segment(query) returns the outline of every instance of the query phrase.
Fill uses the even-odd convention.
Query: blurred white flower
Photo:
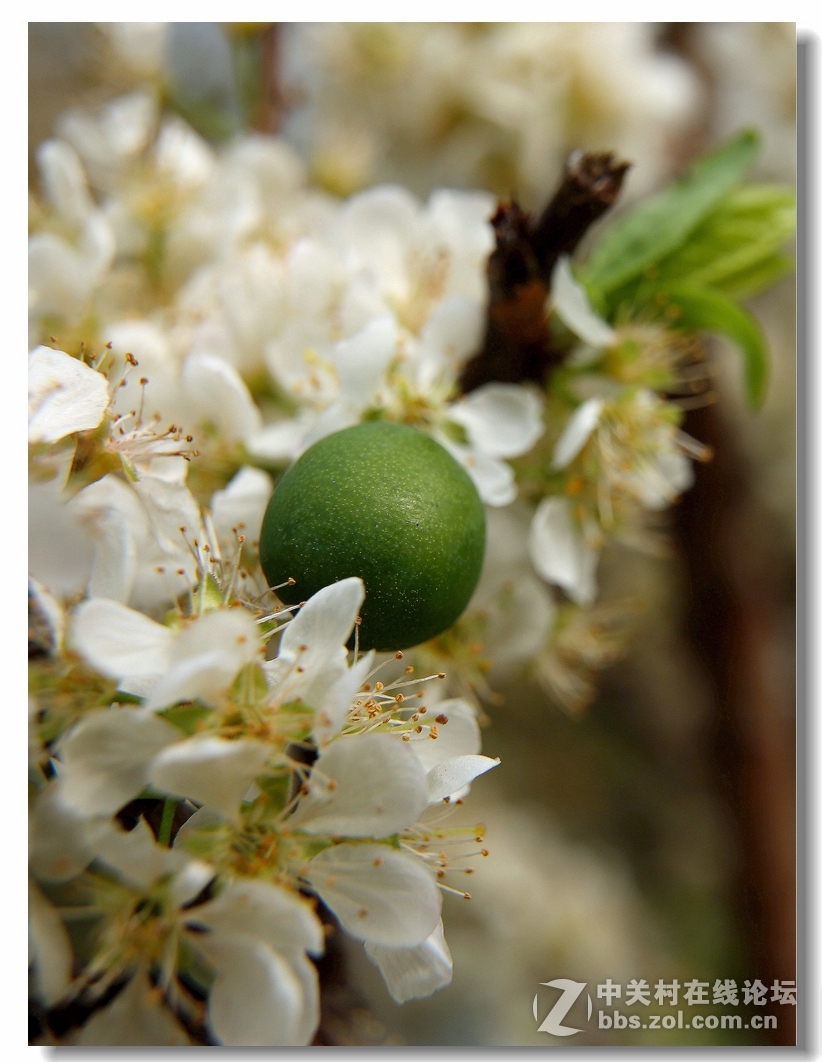
[[[579,528],[574,523],[571,501],[560,497],[549,497],[541,501],[534,516],[529,537],[529,551],[536,571],[549,582],[562,587],[574,601],[582,605],[590,605],[596,597],[596,582],[595,575],[598,562],[598,551],[588,546]]]
[[[227,1046],[298,1046],[310,1042],[319,1020],[317,975],[305,952],[317,956],[323,952],[323,930],[307,901],[280,886],[259,881],[230,882],[213,901],[193,903],[215,876],[214,868],[177,850],[156,845],[147,826],[142,822],[129,832],[106,822],[91,829],[96,855],[115,873],[119,883],[99,892],[99,914],[103,916],[100,947],[90,963],[110,981],[129,973],[131,982],[87,1029],[88,1043],[153,1042],[152,1035],[167,1037],[172,1026],[172,1041],[188,1042],[164,1004],[164,998],[185,1002],[173,980],[178,970],[190,964],[192,953],[200,956],[200,970],[210,969],[210,983],[207,987],[209,1024],[218,1041]],[[146,993],[145,972],[159,963],[161,992]],[[123,1040],[137,1016],[143,1028],[135,1039]],[[126,1029],[117,1029],[117,1018],[125,1021]],[[88,882],[94,898],[96,878]]]
[[[34,232],[29,241],[29,312],[36,333],[44,319],[57,319],[72,327],[79,323],[90,308],[90,301],[95,290],[103,281],[115,257],[115,239],[105,215],[92,201],[80,161],[69,144],[56,140],[48,140],[38,148],[37,159],[44,193],[51,209],[49,227]]]
[[[492,188],[501,195],[517,194],[530,208],[540,205],[551,192],[567,153],[576,148],[600,148],[604,142],[636,163],[629,182],[632,195],[647,192],[671,166],[670,145],[693,123],[700,99],[697,77],[687,62],[656,47],[656,28],[648,23],[495,23],[488,26],[408,23],[298,24],[286,28],[283,57],[285,80],[301,101],[289,116],[285,134],[297,145],[321,182],[344,195],[375,181],[398,180],[422,195],[438,185]]]
[[[36,883],[30,879],[28,892],[30,961],[34,966],[36,991],[46,1006],[53,1006],[65,995],[71,982],[73,955],[68,933],[56,908],[50,903]]]
[[[73,644],[96,669],[128,687],[133,679],[147,699],[146,708],[150,710],[197,698],[214,705],[221,703],[231,682],[242,667],[261,657],[263,646],[253,619],[245,609],[216,610],[197,617],[177,631],[115,601],[98,598],[82,602],[74,612],[72,630]]]

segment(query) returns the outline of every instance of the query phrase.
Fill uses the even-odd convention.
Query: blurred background
[[[489,854],[470,881],[471,903],[446,896],[445,918],[455,971],[453,985],[429,999],[397,1007],[356,943],[328,970],[322,1035],[328,1044],[545,1045],[558,1042],[538,1031],[531,1005],[540,984],[562,976],[586,983],[687,980],[795,980],[795,775],[794,771],[795,521],[795,285],[790,276],[750,306],[770,338],[774,373],[763,411],[746,410],[733,355],[718,342],[712,346],[718,403],[690,411],[684,429],[714,450],[714,461],[697,469],[697,484],[668,515],[671,555],[653,559],[613,545],[603,557],[603,598],[631,597],[637,614],[628,654],[599,673],[599,692],[587,711],[571,717],[529,677],[490,676],[501,702],[488,707],[483,751],[503,764],[476,784],[462,818],[486,824]],[[403,24],[31,23],[29,60],[30,158],[68,107],[90,107],[148,83],[205,138],[220,144],[248,128],[285,137],[302,155],[313,183],[331,195],[346,195],[377,182],[401,182],[421,196],[438,187],[481,187],[537,210],[552,192],[568,152],[576,148],[612,150],[633,161],[623,201],[652,192],[701,152],[745,125],[760,129],[763,147],[755,179],[795,183],[796,45],[794,24]],[[769,1006],[780,1018],[775,1032],[587,1030],[571,1043],[795,1043],[795,1007]]]

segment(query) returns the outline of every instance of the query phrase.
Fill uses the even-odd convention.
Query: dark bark
[[[571,255],[591,225],[602,216],[616,202],[630,163],[616,161],[613,153],[585,153],[577,151],[569,157],[564,178],[559,188],[540,216],[533,233],[532,242],[544,284],[549,284],[553,268],[561,255]]]
[[[774,672],[779,647],[789,638],[785,620],[793,603],[775,580],[767,527],[750,499],[747,470],[730,431],[718,409],[712,406],[689,413],[686,430],[711,446],[715,455],[675,509],[677,537],[687,569],[686,619],[689,638],[703,661],[712,690],[715,713],[710,723],[718,789],[732,812],[742,857],[734,887],[734,900],[746,946],[751,980],[758,976],[766,985],[796,978],[796,897],[794,693],[790,673]],[[796,1043],[795,1007],[774,1005],[780,1023],[776,1031],[761,1034],[766,1041],[786,1046]]]
[[[281,28],[278,23],[272,23],[261,34],[261,98],[254,125],[258,131],[271,134],[278,133],[285,105],[279,79],[280,57],[280,40]]]
[[[465,394],[491,381],[514,383],[530,381],[543,385],[550,368],[561,360],[564,351],[552,347],[545,311],[552,271],[559,257],[573,252],[588,229],[616,200],[629,164],[616,162],[612,153],[574,153],[569,159],[561,185],[536,222],[514,202],[500,205],[492,220],[497,243],[488,263],[489,303],[486,331],[481,349],[466,365],[460,377],[460,387]]]

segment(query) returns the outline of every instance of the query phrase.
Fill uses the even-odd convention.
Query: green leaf
[[[768,278],[784,265],[785,260],[778,252],[795,231],[795,197],[791,189],[761,185],[751,185],[732,191],[692,232],[685,243],[646,272],[644,279],[636,279],[611,294],[611,306],[629,307],[647,301],[648,295],[678,282],[699,287],[711,287],[729,294],[754,294]]]
[[[156,713],[161,716],[184,733],[189,736],[199,732],[203,723],[214,714],[214,710],[202,704],[192,703],[194,704],[181,704],[170,707]]]
[[[767,384],[769,365],[768,351],[765,338],[758,324],[750,314],[722,293],[712,290],[683,286],[669,290],[670,304],[677,308],[676,326],[721,334],[732,340],[742,351],[744,362],[743,371],[746,395],[750,405],[758,409],[764,400]]]
[[[789,254],[773,254],[722,282],[720,289],[726,295],[735,299],[746,299],[773,286],[777,281],[795,271],[795,259]]]
[[[758,134],[749,130],[741,133],[732,140],[696,163],[688,173],[663,192],[635,209],[610,229],[596,247],[584,271],[584,282],[606,295],[638,276],[681,246],[694,229],[741,179],[755,159],[759,143]]]

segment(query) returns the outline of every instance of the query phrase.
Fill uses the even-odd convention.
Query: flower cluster
[[[377,180],[398,180],[423,192],[444,182],[460,187],[487,187],[505,196],[513,191],[533,207],[551,193],[567,154],[576,147],[598,149],[605,143],[638,163],[632,182],[634,194],[649,192],[665,173],[668,141],[687,132],[695,117],[701,93],[694,73],[681,58],[656,48],[651,24],[543,23],[495,24],[293,24],[284,38],[286,84],[300,102],[289,119],[287,134],[298,144],[320,183],[345,195]]]
[[[86,598],[73,605],[32,579],[30,603],[37,638],[32,685],[30,756],[34,943],[40,996],[47,1006],[74,998],[97,1007],[79,1042],[140,1043],[144,1025],[175,1041],[207,1023],[208,1035],[228,1045],[293,1045],[311,1042],[319,1019],[317,973],[310,959],[324,952],[323,910],[365,945],[397,1001],[428,995],[450,981],[451,963],[441,924],[441,894],[449,872],[469,870],[482,831],[443,826],[440,819],[494,761],[481,754],[474,708],[459,699],[424,702],[427,683],[443,676],[414,677],[414,667],[346,650],[365,594],[360,579],[345,579],[319,592],[298,610],[277,606],[240,531],[262,519],[260,498],[234,484],[203,513],[182,480],[154,467],[166,456],[163,438],[130,479],[110,470],[62,504],[90,518],[97,534]],[[40,463],[69,438],[78,448],[89,431],[103,454],[118,440],[118,419],[111,416],[110,384],[103,373],[59,351],[39,347],[31,356],[31,434]],[[63,921],[87,924],[89,954],[78,973]],[[153,832],[140,810],[154,802],[163,813]],[[126,979],[129,985],[108,1008],[98,1009],[110,989]],[[126,1006],[129,1020],[117,1023],[107,1010]]]
[[[704,401],[708,377],[699,331],[724,331],[743,346],[749,394],[761,400],[767,364],[757,327],[733,300],[762,287],[787,267],[778,249],[790,231],[790,204],[781,190],[738,186],[754,147],[744,136],[701,164],[703,170],[614,226],[583,263],[564,255],[500,311],[490,266],[504,251],[490,193],[439,188],[423,202],[397,183],[370,187],[344,200],[313,186],[296,151],[282,138],[248,133],[218,149],[159,103],[156,32],[147,33],[131,62],[151,79],[95,109],[66,112],[37,154],[41,195],[31,203],[29,372],[31,933],[37,998],[43,1010],[78,1002],[92,1015],[74,1036],[76,1043],[217,1043],[261,1046],[310,1044],[320,1022],[317,960],[334,925],[362,942],[397,1002],[428,996],[451,981],[451,961],[441,921],[441,896],[484,850],[482,828],[446,824],[474,780],[498,762],[480,753],[480,705],[498,702],[491,682],[524,666],[570,711],[591,701],[595,673],[623,651],[632,604],[598,599],[599,559],[609,540],[658,549],[655,517],[692,484],[692,462],[710,454],[680,427],[688,403]],[[286,608],[259,568],[259,539],[264,510],[280,476],[313,443],[338,430],[374,419],[402,423],[429,434],[465,468],[488,512],[485,568],[473,599],[455,626],[405,655],[360,654],[356,632],[365,589],[359,578],[343,579]],[[384,72],[383,105],[401,93],[394,64],[429,62],[458,73],[450,97],[435,78],[414,80],[461,109],[451,128],[469,168],[447,183],[470,185],[510,133],[520,182],[533,196],[546,191],[545,149],[532,134],[560,96],[571,111],[584,98],[598,112],[585,78],[615,79],[592,62],[595,27],[538,30],[334,27],[294,30],[286,47],[346,58],[334,77],[356,92],[361,61]],[[550,371],[465,385],[466,368],[485,352],[493,325],[535,341],[515,315],[525,306]],[[319,138],[338,133],[323,78],[296,124]],[[628,27],[623,45],[646,62],[648,85],[683,77],[681,67],[653,58]],[[573,86],[560,83],[542,33],[584,70]],[[426,165],[419,138],[399,122],[399,140]],[[675,119],[646,84],[639,95],[660,105],[660,130]],[[325,189],[360,186],[358,180],[326,175]],[[483,129],[472,156],[460,131]],[[431,47],[455,40],[445,65]],[[408,100],[416,119],[430,121],[420,100]]]

